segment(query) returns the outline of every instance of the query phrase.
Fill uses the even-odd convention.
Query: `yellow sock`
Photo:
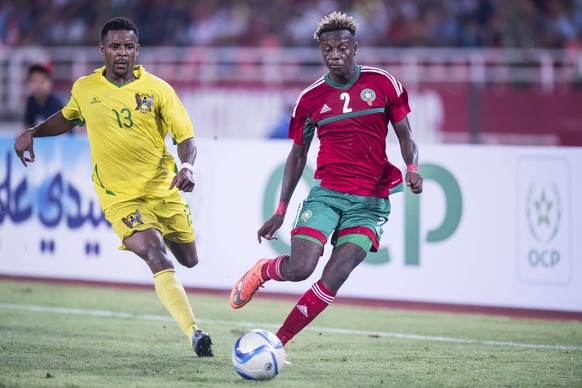
[[[198,329],[190,304],[183,286],[179,280],[175,275],[175,269],[167,269],[154,274],[154,284],[156,292],[159,298],[178,324],[186,336],[191,340],[194,331]]]

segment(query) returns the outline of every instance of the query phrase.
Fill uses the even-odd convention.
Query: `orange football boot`
[[[230,304],[232,308],[237,309],[242,307],[250,301],[255,293],[268,279],[263,279],[261,272],[264,264],[270,260],[268,259],[259,259],[257,263],[240,278],[234,286],[231,292],[230,299]]]

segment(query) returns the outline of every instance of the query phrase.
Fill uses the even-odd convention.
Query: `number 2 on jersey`
[[[345,101],[344,102],[343,109],[343,113],[347,113],[352,112],[352,108],[349,107],[350,97],[351,96],[347,93],[345,92],[340,95],[340,99]]]

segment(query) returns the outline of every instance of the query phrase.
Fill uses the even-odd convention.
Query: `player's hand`
[[[284,221],[285,215],[279,214],[275,214],[267,221],[265,223],[257,232],[258,242],[261,243],[263,237],[267,240],[275,240],[279,238],[274,233],[280,228]]]
[[[407,172],[405,178],[406,185],[410,188],[411,192],[418,194],[422,193],[423,189],[423,179],[419,172]]]
[[[14,149],[18,157],[21,161],[24,166],[27,167],[27,162],[31,163],[35,161],[35,156],[33,148],[33,131],[29,130],[26,130],[19,135],[16,140],[14,145]],[[29,153],[29,157],[24,156],[27,151]]]
[[[174,177],[168,190],[170,190],[175,187],[182,191],[187,192],[191,192],[195,185],[193,174],[190,170],[186,168],[182,168]]]

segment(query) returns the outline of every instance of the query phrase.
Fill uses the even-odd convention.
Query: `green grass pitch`
[[[196,294],[189,295],[195,313],[202,328],[210,333],[214,342],[215,358],[201,360],[195,356],[187,340],[159,302],[154,291],[20,282],[0,280],[0,387],[254,387],[258,385],[274,387],[582,387],[582,323],[575,321],[548,321],[515,319],[488,316],[401,311],[333,305],[287,346],[287,357],[291,362],[275,380],[257,383],[243,380],[232,370],[231,347],[238,336],[247,329],[260,328],[275,331],[293,306],[293,302],[268,300],[260,297],[241,310],[231,310],[227,297]]]

